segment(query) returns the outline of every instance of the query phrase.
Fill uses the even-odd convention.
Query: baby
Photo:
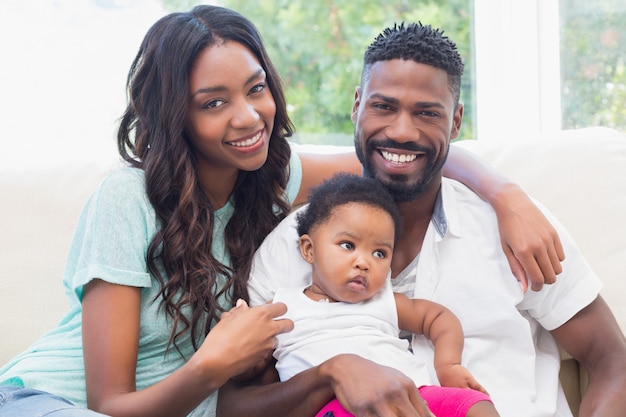
[[[279,335],[274,355],[281,381],[339,354],[355,354],[383,365],[398,369],[413,380],[432,413],[438,417],[455,416],[499,416],[485,390],[461,363],[464,338],[460,323],[453,313],[441,305],[427,300],[413,299],[392,292],[390,279],[393,249],[400,232],[399,215],[395,202],[378,181],[358,176],[341,174],[327,181],[311,192],[308,205],[296,215],[301,256],[311,265],[311,285],[301,288],[280,288],[273,301],[286,303],[289,311],[283,316],[294,321],[294,331]],[[398,337],[400,330],[425,335],[434,345],[434,364],[440,386],[433,385],[425,363],[410,353],[407,340]],[[336,399],[325,406],[316,416],[351,416]]]

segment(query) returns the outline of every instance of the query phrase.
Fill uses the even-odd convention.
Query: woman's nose
[[[259,114],[251,103],[245,100],[243,100],[240,104],[236,106],[234,114],[231,123],[233,127],[238,128],[246,128],[252,126],[257,123],[260,118]]]

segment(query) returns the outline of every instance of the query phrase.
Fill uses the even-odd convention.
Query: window
[[[561,77],[562,124],[564,128],[574,128],[598,125],[626,130],[626,24],[626,3],[622,0],[603,0],[592,2],[580,0],[561,0],[559,9],[560,23]]]
[[[253,21],[263,36],[269,54],[283,79],[291,118],[296,128],[296,142],[352,145],[353,126],[350,117],[355,88],[360,81],[363,54],[367,47],[384,28],[400,22],[420,22],[444,29],[446,35],[455,41],[466,64],[461,95],[465,105],[465,121],[461,133],[461,137],[472,137],[473,103],[473,71],[471,47],[471,1],[463,0],[336,0],[321,2],[303,0],[252,2],[245,0],[221,0],[220,4],[238,11]]]
[[[571,128],[599,125],[626,130],[626,4],[623,0],[415,0],[334,0],[326,3],[307,0],[281,0],[253,2],[245,0],[219,0],[220,4],[234,8],[251,19],[259,27],[272,57],[284,79],[290,112],[301,142],[352,144],[352,125],[349,119],[354,88],[359,82],[362,54],[375,35],[393,22],[418,21],[442,28],[457,44],[466,64],[461,96],[466,108],[461,138],[500,140]],[[187,10],[200,0],[100,0],[39,2],[34,9],[28,3],[14,0],[2,5],[5,21],[0,30],[3,58],[0,87],[3,92],[3,164],[25,164],[13,155],[26,155],[32,164],[73,159],[78,155],[105,154],[115,157],[115,133],[117,120],[124,109],[126,73],[146,31],[157,19],[172,10]]]
[[[622,23],[626,17],[626,6],[622,0],[604,0],[593,2],[578,0],[536,0],[528,1],[506,0],[475,0],[476,97],[477,137],[482,140],[503,140],[565,129],[601,125],[626,130],[626,77],[624,65],[626,54],[626,31]]]

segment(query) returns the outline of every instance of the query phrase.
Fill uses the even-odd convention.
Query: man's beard
[[[437,177],[442,169],[448,154],[449,148],[449,144],[445,151],[445,155],[437,161],[435,151],[431,148],[425,147],[412,142],[404,143],[399,143],[390,139],[380,140],[369,140],[366,146],[365,153],[355,135],[355,151],[363,167],[363,176],[373,178],[379,181],[387,190],[391,195],[396,203],[402,203],[412,201],[418,198],[426,189],[433,179]],[[388,178],[382,178],[374,172],[372,161],[372,156],[379,147],[402,150],[423,152],[426,159],[426,165],[422,171],[420,177],[412,183],[406,175],[389,175]]]

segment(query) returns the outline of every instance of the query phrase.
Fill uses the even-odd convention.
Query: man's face
[[[370,67],[370,78],[356,92],[352,115],[355,126],[355,147],[364,169],[364,175],[375,178],[382,182],[398,202],[412,201],[426,190],[439,187],[443,165],[447,157],[450,141],[457,137],[460,129],[463,111],[462,105],[455,106],[453,95],[449,88],[447,72],[434,67],[408,60],[378,61]]]

